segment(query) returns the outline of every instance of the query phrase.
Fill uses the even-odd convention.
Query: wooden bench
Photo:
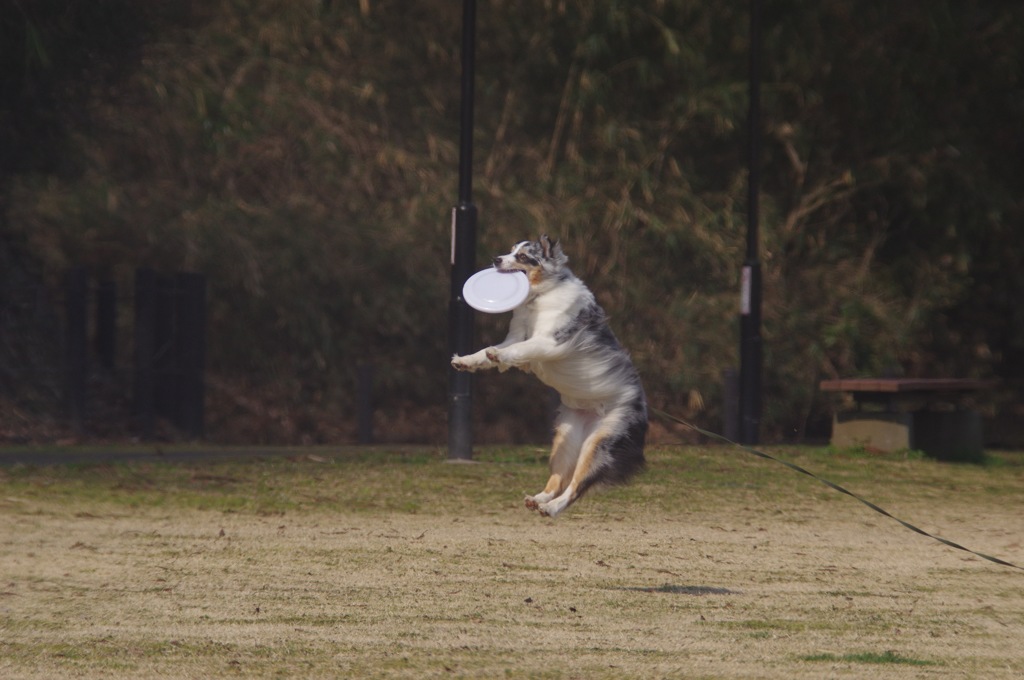
[[[908,449],[920,450],[933,457],[948,460],[979,460],[983,454],[983,428],[980,414],[969,406],[968,396],[995,387],[996,381],[961,379],[859,379],[822,380],[819,388],[824,392],[846,393],[853,396],[854,409],[837,410],[834,417],[831,444],[838,448],[864,447],[885,451]]]

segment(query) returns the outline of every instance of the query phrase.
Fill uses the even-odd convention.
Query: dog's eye
[[[529,256],[524,253],[518,253],[516,256],[516,260],[521,263],[535,266],[539,263],[535,259]]]

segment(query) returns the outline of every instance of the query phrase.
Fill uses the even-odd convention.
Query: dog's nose
[[[493,266],[497,269],[500,265],[502,260],[501,257],[495,257],[492,262]]]

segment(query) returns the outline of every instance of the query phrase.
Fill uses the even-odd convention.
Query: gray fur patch
[[[615,347],[619,346],[616,338],[607,325],[607,316],[601,307],[595,303],[582,309],[573,320],[554,333],[555,343],[562,344],[571,340],[584,331],[591,331],[599,344]]]

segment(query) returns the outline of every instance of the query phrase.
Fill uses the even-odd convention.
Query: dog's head
[[[546,280],[559,278],[565,270],[568,260],[557,240],[552,240],[547,235],[543,235],[536,241],[523,241],[516,244],[508,254],[495,257],[493,261],[494,268],[502,272],[523,271],[528,275],[531,285],[535,286]]]

